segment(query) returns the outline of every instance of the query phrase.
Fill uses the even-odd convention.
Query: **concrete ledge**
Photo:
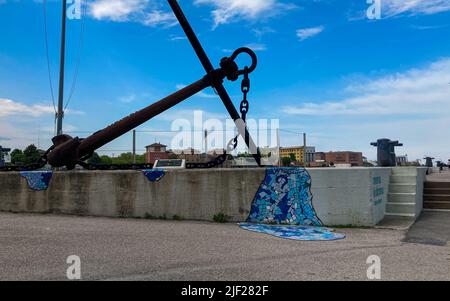
[[[222,213],[230,217],[229,221],[245,221],[256,193],[265,176],[265,169],[214,169],[212,170],[171,170],[158,182],[149,182],[141,171],[91,171],[55,172],[48,189],[44,191],[34,191],[28,188],[26,181],[17,173],[0,173],[0,211],[45,213],[49,212],[84,215],[115,217],[164,217],[171,218],[176,215],[186,219],[212,221],[215,214]],[[325,225],[374,226],[384,218],[391,168],[360,168],[334,169],[308,169],[312,179],[313,204],[318,216]]]

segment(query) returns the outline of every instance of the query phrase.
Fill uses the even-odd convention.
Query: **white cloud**
[[[309,133],[314,132],[328,133],[329,137],[308,140],[320,150],[356,150],[361,151],[371,159],[376,159],[376,148],[369,143],[384,137],[401,141],[405,146],[397,149],[397,154],[408,154],[409,159],[423,158],[427,154],[446,161],[449,157],[448,141],[444,138],[450,126],[450,57],[438,60],[422,67],[384,76],[369,77],[353,82],[342,90],[346,96],[340,99],[325,100],[317,102],[306,102],[299,98],[291,100],[289,105],[282,108],[283,116],[282,128],[288,125]],[[295,141],[295,135],[288,135],[289,141]]]
[[[250,43],[243,46],[251,49],[254,51],[265,51],[267,50],[267,46],[266,44],[258,43]],[[237,49],[224,48],[223,47],[222,52],[227,53],[232,53]]]
[[[0,142],[6,141],[4,146],[8,146],[14,148],[24,148],[30,144],[34,144],[39,146],[43,149],[47,149],[51,144],[51,139],[54,135],[54,109],[52,105],[42,104],[26,104],[9,99],[4,98],[0,98]],[[65,122],[64,127],[64,131],[72,131],[77,128]],[[80,112],[71,110],[68,114],[83,114]]]
[[[148,0],[96,0],[90,4],[90,15],[97,20],[108,20],[118,22],[138,22],[147,26],[156,26],[160,25],[168,27],[172,26],[176,24],[176,18],[172,12],[166,12],[156,9],[152,9],[155,5]]]
[[[136,99],[136,95],[134,94],[129,94],[125,96],[119,97],[119,101],[123,103],[128,104],[134,102]]]
[[[15,115],[25,115],[35,117],[39,117],[46,114],[54,114],[54,109],[52,105],[37,104],[29,105],[18,102],[8,99],[0,98],[0,117],[5,117]]]
[[[171,12],[164,12],[157,10],[156,10],[146,14],[146,15],[142,22],[144,25],[151,26],[164,25],[162,26],[171,27],[177,25],[177,21],[175,15]]]
[[[299,29],[297,31],[297,37],[301,40],[299,41],[303,41],[307,39],[315,36],[319,34],[325,30],[325,27],[323,26],[320,26],[316,27]]]
[[[275,30],[270,27],[266,26],[262,28],[257,28],[253,29],[253,31],[256,37],[260,38],[267,34],[273,33],[277,32]]]
[[[149,0],[113,0],[115,1],[107,0],[97,0],[90,4],[90,14],[95,18],[100,20],[104,19],[108,19],[114,21],[128,21],[131,15],[135,13],[142,13],[148,4]]]
[[[265,51],[267,50],[267,46],[266,44],[256,43],[251,43],[244,46],[247,47],[253,50],[254,51]]]
[[[384,16],[390,17],[402,14],[416,15],[423,14],[427,15],[450,11],[450,0],[382,0],[382,8]]]
[[[50,114],[55,114],[55,111],[52,105],[44,104],[40,103],[36,104],[26,104],[8,99],[4,98],[0,98],[0,117],[6,117],[18,115],[25,116],[35,117],[39,117]],[[81,111],[73,110],[66,110],[64,114],[69,114],[84,115],[85,113]]]
[[[222,24],[226,24],[232,21],[242,19],[249,19],[254,20],[261,17],[269,17],[278,14],[283,11],[295,8],[296,6],[292,4],[283,4],[276,0],[195,0],[194,4],[205,4],[214,6],[215,8],[212,12],[214,20],[214,28]]]
[[[356,95],[340,100],[334,100],[315,103],[306,103],[300,106],[287,106],[282,109],[285,114],[296,115],[314,115],[321,116],[344,115],[390,115],[395,116],[423,114],[436,115],[444,115],[449,116],[450,112],[450,58],[446,58],[433,63],[422,69],[414,69],[403,73],[399,73],[386,76],[363,83],[356,83],[347,87],[347,91],[353,92]]]
[[[172,35],[169,39],[171,41],[180,41],[187,40],[187,37],[183,36],[176,36]]]

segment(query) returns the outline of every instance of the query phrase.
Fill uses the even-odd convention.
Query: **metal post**
[[[307,140],[306,133],[303,133],[303,159],[304,163],[303,161],[305,168],[307,163],[307,157],[306,159],[307,153],[307,149],[306,151],[307,145],[306,147],[307,143]]]
[[[59,88],[58,101],[58,108],[56,118],[57,116],[57,135],[62,135],[63,131],[62,130],[62,126],[64,114],[63,109],[64,85],[64,80],[65,58],[65,47],[66,25],[66,18],[67,4],[67,0],[62,0],[62,22],[61,37],[60,60]]]
[[[208,132],[206,129],[204,132],[205,149],[205,154],[209,153],[208,152],[208,139],[207,141],[208,137]]]
[[[277,128],[277,133],[276,131],[277,136],[277,140],[278,156],[278,167],[281,167],[281,155],[280,151],[281,147],[280,136],[280,130],[281,129]]]
[[[136,164],[136,130],[133,130],[133,164]]]

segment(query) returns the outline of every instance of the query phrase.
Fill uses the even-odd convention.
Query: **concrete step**
[[[406,214],[394,213],[390,213],[386,212],[385,215],[385,217],[410,217],[415,218],[415,214]]]
[[[403,214],[407,216],[410,215],[415,215],[415,203],[394,203],[388,202],[386,205],[386,213],[393,214]]]
[[[450,182],[431,182],[427,181],[426,183],[425,181],[425,188],[443,188],[450,189]]]
[[[416,191],[416,185],[412,184],[391,183],[389,187],[389,192],[392,193],[415,193]]]
[[[445,195],[431,194],[433,195],[428,194],[424,194],[424,201],[431,202],[450,202],[450,195]]]
[[[407,230],[414,224],[415,220],[414,216],[405,216],[407,217],[400,215],[385,215],[384,219],[379,223],[375,226],[375,228],[380,229],[389,229],[403,231]]]
[[[424,204],[424,209],[430,209],[450,210],[450,202],[435,202],[437,201],[429,202],[425,201]]]
[[[416,193],[388,193],[388,202],[391,203],[399,203],[403,204],[408,203],[415,203],[416,199]]]
[[[440,195],[450,195],[450,188],[424,188],[424,194],[429,194],[431,195],[435,194]]]
[[[395,167],[397,168],[392,168],[392,175],[404,175],[413,176],[417,176],[417,168],[415,167]]]
[[[390,183],[395,184],[411,184],[415,185],[416,183],[416,176],[408,175],[391,175],[390,179]]]

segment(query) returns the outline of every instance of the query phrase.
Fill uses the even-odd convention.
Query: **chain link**
[[[186,166],[187,169],[201,169],[214,168],[221,165],[226,162],[229,153],[237,149],[238,143],[239,134],[229,142],[227,146],[227,150],[221,155],[217,157],[213,160],[205,163],[187,163]],[[250,105],[248,101],[247,96],[250,90],[249,68],[245,66],[244,71],[244,77],[241,84],[241,90],[243,94],[243,100],[241,101],[240,108],[241,118],[245,125]]]
[[[246,123],[247,115],[249,111],[249,103],[247,99],[247,94],[248,94],[250,90],[250,86],[249,71],[248,67],[245,67],[244,72],[244,78],[242,81],[241,86],[241,90],[243,94],[243,100],[241,101],[240,108],[241,118],[244,124]],[[232,150],[230,151],[234,151],[237,148],[238,144],[239,133],[231,142],[232,146]]]

